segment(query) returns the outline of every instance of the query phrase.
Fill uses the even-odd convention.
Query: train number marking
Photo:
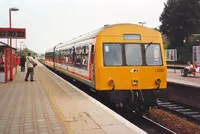
[[[155,72],[164,72],[164,68],[157,68],[156,67]]]

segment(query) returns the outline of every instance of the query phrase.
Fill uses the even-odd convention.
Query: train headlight
[[[132,82],[132,83],[133,86],[137,86],[138,84],[138,80],[136,79],[135,78]]]
[[[108,81],[108,85],[111,86],[115,85],[114,84],[114,80],[110,79]]]
[[[158,77],[155,81],[156,86],[157,85],[160,85],[161,81],[160,77],[159,79]]]

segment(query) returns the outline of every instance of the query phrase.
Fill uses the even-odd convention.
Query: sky
[[[129,23],[138,24],[138,22],[146,22],[145,26],[153,28],[160,26],[159,18],[164,8],[164,4],[168,0],[101,0],[0,0],[0,27],[9,27],[9,8],[15,7],[20,10],[16,12],[12,12],[12,28],[26,28],[26,39],[17,39],[17,45],[18,49],[21,43],[23,47],[25,45],[29,49],[34,51],[37,53],[43,53],[54,46],[58,44],[72,39],[73,38],[96,29],[102,27],[106,24]],[[0,41],[7,43],[7,39],[0,39]],[[13,40],[13,46],[16,47],[16,40]]]

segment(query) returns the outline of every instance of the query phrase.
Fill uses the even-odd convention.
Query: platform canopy
[[[0,48],[5,48],[5,47],[9,48],[9,45],[1,41],[0,42]],[[17,49],[13,47],[12,47],[12,49]]]

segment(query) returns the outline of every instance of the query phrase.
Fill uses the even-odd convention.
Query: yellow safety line
[[[74,133],[71,128],[70,126],[65,119],[64,115],[63,114],[55,100],[51,94],[51,91],[49,89],[41,79],[40,80],[41,82],[44,87],[46,92],[47,92],[48,96],[55,107],[55,109],[59,116],[63,122],[66,129],[69,133],[70,134],[74,134]]]

